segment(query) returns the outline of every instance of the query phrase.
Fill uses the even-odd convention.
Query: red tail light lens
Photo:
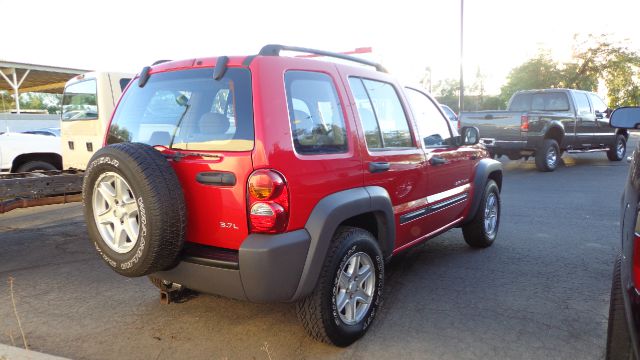
[[[282,232],[286,229],[288,222],[289,208],[288,189],[284,178],[277,172],[270,170],[261,169],[256,171],[249,177],[247,190],[248,194],[249,210],[249,224],[252,232],[263,233],[275,233]]]
[[[521,123],[520,130],[523,132],[528,132],[529,128],[529,119],[527,115],[522,115],[521,118]]]

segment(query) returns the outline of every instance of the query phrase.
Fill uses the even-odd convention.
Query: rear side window
[[[142,89],[135,82],[124,95],[114,115],[107,140],[109,144],[121,142],[140,142],[152,145],[161,145],[177,149],[207,151],[248,151],[253,149],[254,135],[250,72],[246,69],[231,68],[227,70],[224,77],[217,81],[213,79],[213,68],[184,70],[153,74]]]
[[[406,116],[397,93],[392,85],[388,83],[366,79],[351,77],[349,81],[352,92],[355,99],[358,112],[365,134],[367,145],[369,149],[396,148],[402,148],[413,147],[412,140]]]
[[[302,71],[287,71],[285,75],[285,82],[288,108],[291,125],[293,141],[295,149],[299,154],[313,154],[342,153],[348,150],[345,125],[342,108],[332,79],[327,75],[322,73]]]
[[[67,86],[64,91],[62,106],[62,121],[87,120],[98,119],[97,94],[97,85],[95,79],[83,81]]]

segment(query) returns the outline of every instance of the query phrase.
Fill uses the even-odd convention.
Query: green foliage
[[[20,95],[20,109],[41,110],[46,110],[51,114],[60,113],[62,96],[59,94],[37,93],[25,93]],[[0,112],[7,112],[16,108],[14,94],[4,91],[0,91]]]
[[[548,53],[544,52],[539,53],[536,57],[513,69],[507,78],[507,82],[501,89],[500,98],[506,102],[517,90],[551,88],[570,88],[591,91],[597,91],[599,80],[603,80],[607,88],[610,107],[640,104],[640,54],[633,52],[623,45],[614,43],[605,35],[595,36],[590,34],[581,42],[576,35],[572,59],[568,62],[561,64],[551,59]]]

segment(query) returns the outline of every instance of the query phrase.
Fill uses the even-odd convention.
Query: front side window
[[[595,112],[604,113],[606,112],[608,107],[598,95],[590,93],[589,96],[591,100],[591,103],[593,107]]]
[[[285,75],[286,94],[294,147],[299,154],[315,154],[342,153],[348,150],[345,124],[342,106],[339,100],[338,95],[331,77],[322,73],[303,71],[288,71]]]
[[[97,85],[95,79],[83,81],[67,86],[64,91],[62,106],[62,121],[85,120],[98,119],[97,94]]]
[[[229,68],[221,80],[213,80],[213,68],[173,71],[151,75],[146,85],[141,88],[134,82],[124,95],[115,113],[109,132],[107,143],[130,142],[140,142],[152,145],[161,145],[176,149],[204,151],[248,151],[253,149],[254,135],[250,72],[246,69]]]
[[[578,114],[583,115],[587,115],[591,113],[591,111],[589,103],[586,94],[581,92],[576,92],[575,95],[576,105]]]
[[[400,99],[393,86],[388,83],[366,79],[351,77],[349,81],[353,96],[354,96],[359,116],[363,127],[368,148],[372,149],[393,148],[404,148],[413,147],[413,144],[407,120]]]
[[[410,88],[406,88],[406,94],[413,114],[416,121],[420,137],[426,147],[436,147],[447,146],[451,144],[452,134],[447,119],[443,116],[434,102],[422,93]]]

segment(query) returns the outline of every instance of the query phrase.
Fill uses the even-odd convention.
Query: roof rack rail
[[[153,66],[164,63],[172,61],[173,60],[159,60],[155,61],[152,65]]]
[[[306,53],[315,54],[323,56],[332,57],[355,62],[375,67],[377,71],[388,73],[388,71],[381,64],[356,57],[348,55],[315,49],[275,44],[270,44],[265,46],[260,50],[259,55],[266,56],[279,56],[281,51],[289,51]]]

